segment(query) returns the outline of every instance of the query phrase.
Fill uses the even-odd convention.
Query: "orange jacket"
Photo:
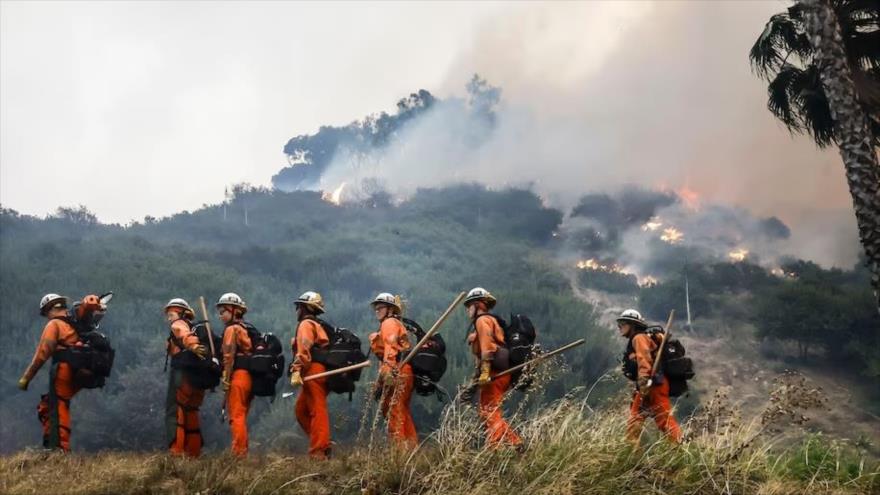
[[[224,359],[224,372],[227,377],[231,377],[234,364],[235,356],[247,356],[252,353],[253,347],[251,340],[245,328],[241,325],[237,323],[232,323],[225,328],[222,343],[222,351]]]
[[[398,318],[389,317],[384,319],[380,325],[379,331],[370,334],[369,338],[372,352],[382,360],[382,369],[384,370],[396,367],[399,355],[404,351],[409,350],[411,346],[406,328]]]
[[[46,325],[42,333],[41,338],[31,362],[24,375],[29,382],[32,379],[47,360],[52,357],[56,350],[62,349],[73,346],[80,342],[79,337],[72,325],[63,319],[53,318]]]
[[[654,354],[658,347],[658,345],[651,336],[645,333],[639,333],[632,338],[632,344],[634,352],[629,355],[629,359],[635,359],[637,363],[638,373],[638,378],[646,377],[650,378],[652,373],[654,358]]]
[[[473,354],[481,361],[491,361],[495,353],[499,347],[504,344],[504,335],[503,330],[495,318],[487,314],[478,315],[474,325],[475,331],[468,335],[468,341],[471,345]]]
[[[199,339],[188,323],[185,320],[179,319],[171,323],[170,331],[174,338],[168,340],[167,345],[167,351],[170,356],[173,356],[185,349],[192,350],[199,346]],[[183,350],[178,344],[182,344],[184,348]]]
[[[300,321],[294,337],[291,341],[291,345],[294,355],[294,360],[292,366],[293,372],[300,372],[312,362],[311,350],[313,346],[324,347],[329,344],[329,339],[321,324],[314,319],[308,318]]]

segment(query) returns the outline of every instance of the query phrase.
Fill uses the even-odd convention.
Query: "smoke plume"
[[[791,229],[787,249],[825,264],[851,266],[858,253],[855,223],[839,157],[834,151],[818,151],[807,137],[791,137],[766,109],[766,87],[750,71],[746,53],[768,17],[785,6],[775,3],[709,2],[644,4],[592,3],[582,4],[531,5],[514,8],[509,15],[488,23],[450,72],[450,88],[459,87],[475,71],[502,89],[500,103],[491,107],[492,121],[474,118],[477,109],[452,95],[410,120],[388,142],[369,151],[339,149],[319,180],[324,189],[368,179],[388,189],[396,197],[406,197],[419,187],[476,181],[494,187],[531,186],[549,205],[570,211],[587,191],[597,192],[588,208],[602,208],[603,194],[633,183],[647,190],[677,190],[681,198],[731,206],[768,219],[747,228],[754,235],[784,240]],[[604,236],[644,220],[634,201],[635,212],[610,211]],[[703,218],[692,233],[725,225],[720,212]],[[803,232],[835,232],[822,240],[820,249]],[[582,21],[582,30],[563,28]]]

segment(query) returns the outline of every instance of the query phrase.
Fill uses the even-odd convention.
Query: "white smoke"
[[[614,191],[631,182],[647,188],[688,186],[708,202],[742,207],[759,216],[776,215],[792,227],[792,239],[781,246],[759,246],[774,255],[786,251],[828,265],[851,266],[858,253],[855,223],[838,153],[817,150],[807,137],[792,138],[766,109],[766,85],[751,73],[746,54],[769,16],[787,7],[782,3],[733,2],[591,3],[581,4],[547,4],[522,6],[487,24],[449,73],[458,88],[476,71],[505,91],[494,128],[485,139],[471,139],[485,134],[482,122],[465,112],[463,103],[438,106],[407,125],[389,146],[368,154],[339,153],[321,179],[330,188],[353,179],[377,179],[396,197],[406,197],[418,187],[436,187],[459,182],[480,182],[492,187],[530,185],[548,204],[567,211],[583,193],[604,190]]]

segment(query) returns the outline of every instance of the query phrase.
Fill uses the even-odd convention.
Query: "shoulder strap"
[[[253,341],[262,338],[263,334],[253,325],[249,322],[242,320],[241,319],[238,323],[241,327],[245,329],[248,334],[249,338]]]
[[[309,315],[302,320],[310,319],[316,322],[327,334],[328,339],[332,338],[332,336],[337,332],[337,327],[323,319],[319,318],[316,316]]]

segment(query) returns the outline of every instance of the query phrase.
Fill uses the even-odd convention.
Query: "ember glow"
[[[747,249],[742,248],[738,248],[728,253],[728,258],[733,262],[741,262],[745,260],[749,253]]]
[[[603,263],[594,258],[578,261],[576,264],[577,268],[584,270],[594,271],[632,276],[636,278],[638,285],[642,287],[646,287],[655,285],[659,283],[658,279],[651,275],[642,276],[634,272],[630,269],[613,262]]]
[[[347,183],[344,182],[331,192],[326,191],[322,192],[321,199],[328,202],[338,206],[341,204],[341,195]]]
[[[692,210],[698,210],[700,206],[700,199],[699,194],[695,191],[686,186],[683,186],[675,191],[686,207]]]
[[[615,263],[605,264],[598,261],[594,258],[579,261],[575,264],[577,268],[585,270],[600,271],[610,273],[618,273],[627,274],[627,272],[619,265]]]
[[[660,237],[661,240],[670,244],[676,244],[682,241],[684,236],[683,233],[674,227],[664,228],[663,233]]]
[[[798,277],[797,273],[793,272],[786,272],[782,267],[777,267],[770,270],[770,273],[775,276],[782,278],[796,278]]]

